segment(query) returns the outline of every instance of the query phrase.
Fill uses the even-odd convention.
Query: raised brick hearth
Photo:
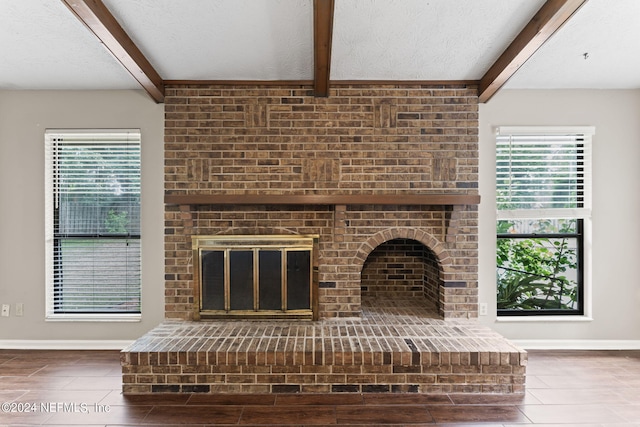
[[[124,393],[179,393],[330,393],[351,392],[374,393],[394,392],[421,393],[523,393],[527,354],[491,330],[470,320],[444,321],[433,317],[437,315],[424,309],[421,299],[369,301],[365,298],[362,317],[349,319],[327,319],[320,321],[224,321],[202,322],[167,321],[126,349],[123,354]]]
[[[526,355],[501,337],[478,324],[478,118],[477,87],[470,85],[333,85],[328,98],[314,98],[311,86],[241,85],[167,85],[165,103],[165,322],[123,352],[124,391],[128,393],[167,392],[522,392]],[[199,323],[198,291],[191,240],[195,236],[248,236],[317,235],[314,245],[314,320],[278,321],[219,320]]]

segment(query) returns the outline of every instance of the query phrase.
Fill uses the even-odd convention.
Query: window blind
[[[585,235],[588,231],[591,202],[591,139],[595,129],[591,127],[543,127],[502,127],[497,130],[496,142],[497,272],[497,307],[499,316],[526,315],[583,315],[585,308],[585,268],[586,262]]]
[[[140,134],[137,130],[80,132],[46,131],[47,188],[48,315],[77,314],[140,313],[141,258],[140,235]]]
[[[508,216],[504,211],[518,212],[523,216],[534,211],[536,217],[541,217],[541,210],[550,212],[552,216],[582,216],[590,206],[590,175],[589,171],[590,153],[590,132],[549,131],[541,134],[530,130],[517,131],[511,128],[501,128],[496,138],[496,199],[499,216]]]

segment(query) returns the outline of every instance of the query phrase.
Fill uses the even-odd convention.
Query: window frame
[[[578,135],[583,141],[583,175],[581,183],[584,187],[583,197],[579,202],[581,206],[574,208],[553,208],[500,210],[498,200],[496,200],[496,226],[500,220],[528,219],[573,219],[577,220],[577,233],[535,233],[505,234],[496,233],[496,244],[499,239],[512,237],[517,239],[536,238],[559,238],[566,237],[577,238],[578,277],[579,281],[578,308],[574,310],[570,309],[524,310],[500,309],[496,308],[497,321],[522,320],[542,320],[551,321],[574,320],[591,320],[591,245],[592,172],[593,168],[592,159],[592,138],[595,133],[595,127],[589,126],[573,126],[569,127],[547,126],[508,126],[496,128],[496,137],[509,135],[520,136]]]
[[[45,231],[46,273],[45,286],[46,290],[45,307],[45,317],[46,321],[137,322],[141,320],[142,302],[142,247],[141,229],[136,233],[127,233],[126,235],[118,233],[74,233],[63,237],[56,231],[58,226],[56,221],[59,211],[57,200],[57,187],[54,143],[55,139],[68,135],[97,134],[110,134],[127,135],[132,134],[136,137],[140,153],[138,179],[141,179],[142,160],[141,156],[142,144],[141,129],[45,129]],[[139,245],[138,254],[138,273],[140,277],[140,281],[138,289],[139,309],[134,311],[86,311],[70,312],[58,310],[56,306],[56,289],[60,286],[55,276],[57,271],[57,258],[56,245],[61,245],[61,239],[77,239],[83,238],[119,241],[125,239],[137,241]],[[141,207],[141,200],[139,203],[139,210]],[[139,189],[141,198],[141,186]]]

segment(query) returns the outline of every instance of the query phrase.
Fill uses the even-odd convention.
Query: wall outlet
[[[3,304],[1,308],[1,316],[4,317],[9,317],[10,315],[10,305],[8,304]]]
[[[24,303],[16,303],[15,310],[15,315],[19,317],[22,317],[24,314]]]
[[[479,306],[479,314],[480,316],[484,316],[488,315],[488,304],[486,303],[480,303]]]

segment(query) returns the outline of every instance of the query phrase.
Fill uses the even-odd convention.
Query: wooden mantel
[[[480,195],[452,194],[430,194],[420,195],[412,194],[408,195],[400,194],[318,195],[280,195],[246,194],[195,195],[175,195],[167,194],[164,199],[166,204],[173,205],[200,205],[207,204],[230,205],[373,205],[478,205],[480,201]]]

